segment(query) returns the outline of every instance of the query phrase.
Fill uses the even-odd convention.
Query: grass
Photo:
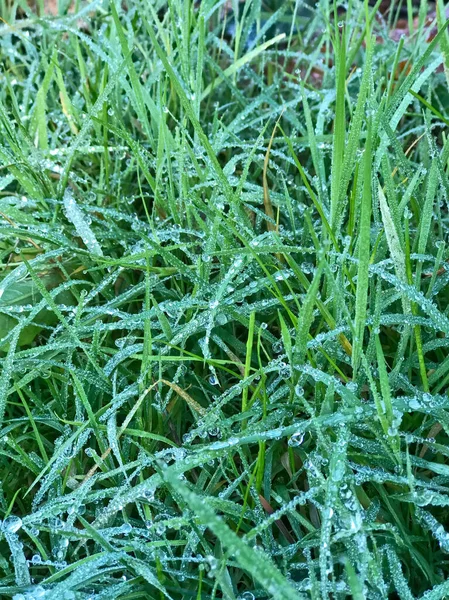
[[[433,7],[405,2],[408,30],[398,43],[389,34],[402,25],[397,4],[382,18],[374,7],[356,0],[340,6],[321,0],[314,7],[298,2],[156,0],[59,2],[57,15],[47,14],[42,2],[32,11],[24,0],[2,0],[0,118],[0,465],[0,597],[16,599],[213,599],[443,599],[449,597],[449,374],[448,209],[449,187],[448,95],[449,39],[442,0],[432,24],[425,17]]]

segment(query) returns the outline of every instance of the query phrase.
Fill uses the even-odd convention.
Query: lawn
[[[19,600],[153,600],[440,599],[449,598],[449,213],[449,39],[444,2],[372,5],[362,1],[305,3],[299,0],[93,0],[89,2],[0,0],[0,598]]]

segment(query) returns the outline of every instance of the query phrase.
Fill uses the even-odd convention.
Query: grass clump
[[[58,2],[58,14],[45,14],[45,2],[32,11],[23,0],[1,1],[0,178],[0,461],[0,597],[18,600],[118,598],[229,599],[357,598],[444,599],[448,594],[449,421],[448,292],[448,97],[449,39],[441,1],[432,20],[425,0],[416,11],[408,2],[408,29],[398,43],[400,7],[393,4],[387,16],[360,1],[340,5],[321,0],[313,7],[294,2],[128,1]]]

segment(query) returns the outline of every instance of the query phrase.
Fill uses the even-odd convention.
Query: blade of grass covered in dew
[[[285,352],[287,356],[288,362],[290,365],[293,364],[292,347],[292,341],[290,333],[284,319],[283,320],[282,314],[278,310],[278,316],[280,324],[281,332],[281,337]]]
[[[157,183],[150,171],[147,164],[144,159],[143,146],[136,140],[124,129],[111,124],[108,122],[104,124],[110,132],[124,140],[132,151],[135,158],[154,194],[158,206],[162,206],[162,200],[159,193]],[[99,119],[98,122],[102,122]]]
[[[254,334],[255,328],[255,320],[256,312],[252,311],[250,315],[247,338],[246,349],[246,354],[244,372],[244,379],[248,378],[250,374],[253,345]],[[244,413],[247,411],[248,393],[248,387],[246,386],[242,391],[242,399],[241,412]]]
[[[416,188],[420,181],[424,176],[424,170],[418,168],[409,183],[402,197],[398,207],[398,214],[400,219],[404,218],[403,217],[405,208],[410,200]]]
[[[403,573],[402,569],[402,565],[398,557],[394,551],[390,546],[387,546],[386,551],[392,577],[397,591],[401,600],[415,600],[415,596],[411,592],[409,587],[408,582]]]
[[[306,293],[298,320],[296,331],[296,341],[293,354],[294,358],[292,364],[299,365],[303,364],[307,350],[307,344],[309,332],[314,318],[313,311],[314,307],[317,302],[322,273],[324,268],[325,257],[320,262],[315,272],[311,283]]]
[[[29,486],[24,496],[25,498],[50,469],[53,465],[64,453],[80,435],[90,425],[89,421],[84,421],[58,448],[54,453],[48,462]]]
[[[387,241],[393,263],[398,278],[402,283],[407,283],[405,255],[401,245],[399,237],[394,225],[393,219],[388,204],[381,186],[378,184],[379,203]],[[404,312],[406,314],[410,312],[410,302],[402,293],[402,300]]]
[[[16,391],[18,395],[21,400],[26,412],[35,436],[36,441],[43,460],[47,463],[49,459],[43,442],[34,418],[23,393],[15,384],[14,386]]]
[[[347,225],[347,233],[351,238],[349,249],[350,254],[354,252],[354,239],[351,235],[355,230],[355,219],[356,215],[357,203],[359,196],[359,172],[361,169],[361,163],[356,163],[354,171],[354,175],[352,185],[352,191],[350,192],[349,201]]]
[[[268,184],[267,173],[269,162],[270,152],[277,128],[284,111],[282,111],[275,124],[273,130],[267,149],[264,160],[262,175],[264,209],[268,219],[266,222],[267,231],[277,231],[278,227],[274,224],[275,220],[273,208],[270,197]]]
[[[444,123],[444,124],[449,126],[449,119],[443,116],[440,111],[439,111],[429,102],[419,94],[415,92],[412,90],[410,90],[410,93],[422,104],[428,109]]]
[[[440,43],[441,50],[443,54],[444,58],[444,70],[446,79],[449,86],[449,35],[447,31],[442,37]],[[443,30],[444,26],[444,18],[446,14],[445,5],[443,0],[437,0],[436,7],[436,12],[438,28]]]
[[[127,58],[118,66],[116,71],[112,73],[109,81],[106,87],[96,100],[91,110],[87,116],[79,133],[73,140],[69,146],[65,162],[62,168],[58,189],[58,197],[62,198],[69,179],[71,166],[75,157],[76,153],[89,134],[89,130],[94,122],[94,118],[103,110],[103,106],[116,85],[126,64]]]
[[[74,370],[70,370],[70,375],[73,381],[75,388],[84,408],[85,408],[88,419],[95,434],[96,439],[101,452],[102,454],[106,448],[103,441],[103,438],[100,434],[99,423],[98,423],[87,396],[81,381],[76,374]]]
[[[420,217],[420,223],[418,243],[418,254],[424,254],[426,250],[430,233],[433,211],[434,201],[438,183],[438,165],[436,160],[433,160],[428,178],[427,185],[425,202]],[[427,370],[425,366],[421,334],[421,327],[417,323],[414,327],[421,375],[424,391],[428,392],[429,386],[427,376]],[[416,289],[419,291],[421,287],[422,265],[422,261],[417,261],[416,265],[415,280]],[[419,312],[417,304],[412,302],[412,312],[416,317]]]
[[[119,559],[122,564],[136,574],[142,577],[152,586],[159,590],[162,595],[162,597],[171,598],[164,586],[160,583],[156,574],[142,561],[126,554],[120,558]],[[78,515],[78,519],[85,529],[96,543],[106,551],[114,553],[116,549],[110,543],[102,534],[102,533],[80,515]]]
[[[162,473],[170,487],[180,495],[192,511],[196,514],[200,521],[210,529],[233,556],[234,561],[245,571],[246,571],[273,597],[285,600],[303,600],[307,598],[291,585],[284,576],[272,562],[268,555],[257,552],[236,534],[222,519],[218,517],[213,509],[196,494],[177,478],[167,473]]]
[[[402,118],[413,96],[409,93],[412,91],[418,92],[423,83],[433,74],[436,68],[441,62],[440,58],[434,61],[429,66],[428,61],[435,47],[443,35],[449,23],[449,18],[444,24],[444,28],[440,30],[427,46],[426,50],[421,57],[417,60],[412,69],[403,82],[390,98],[390,101],[386,108],[384,116],[386,122],[388,122],[392,130],[394,131],[401,118]],[[375,166],[377,167],[385,150],[385,134],[381,135],[381,139],[376,152]],[[424,66],[424,72],[421,71]]]
[[[189,0],[181,0],[181,2],[174,3],[170,2],[169,5],[169,10],[172,11],[171,18],[172,22],[176,22],[176,19],[180,19],[180,29],[181,39],[176,41],[176,47],[179,48],[179,57],[181,68],[181,74],[184,81],[191,87],[193,82],[191,77],[190,60],[191,45],[193,41],[191,38],[192,18],[191,9],[191,4]],[[176,34],[176,28],[174,28],[173,34]],[[176,9],[177,14],[174,14]]]
[[[279,288],[275,279],[263,261],[259,256],[256,250],[247,239],[245,235],[237,228],[232,219],[232,216],[226,213],[222,213],[223,219],[226,223],[226,227],[230,230],[254,258],[266,276],[272,287],[267,286],[270,292],[280,303],[286,311],[290,318],[293,325],[296,326],[297,320],[294,314],[293,314],[283,296],[282,292]],[[180,263],[182,267],[185,264]]]
[[[330,237],[337,252],[339,252],[339,246],[331,227],[325,215],[323,208],[314,192],[313,191],[309,182],[306,174],[294,150],[293,145],[289,137],[286,135],[281,126],[278,126],[282,133],[289,149],[291,156],[293,159],[311,199]]]
[[[401,36],[397,48],[394,59],[392,68],[390,74],[387,91],[387,97],[390,97],[392,95],[394,87],[397,85],[396,74],[398,70],[399,61],[402,54],[404,43],[405,38]]]
[[[157,318],[164,334],[167,340],[170,341],[173,337],[173,333],[169,321],[164,313],[159,306],[158,302],[154,296],[151,297],[152,304],[156,312]]]
[[[52,195],[49,191],[46,186],[42,186],[42,183],[36,176],[28,161],[23,154],[20,143],[17,138],[1,100],[0,103],[0,121],[4,127],[3,138],[3,142],[8,144],[10,151],[4,146],[0,146],[0,160],[6,165],[8,165],[8,170],[23,187],[27,195],[38,200],[45,205],[44,198]]]
[[[155,194],[159,199],[161,196],[161,190],[167,189],[169,211],[179,226],[181,226],[181,216],[183,212],[176,200],[176,187],[172,161],[165,159],[170,156],[173,139],[169,134],[170,130],[167,123],[168,115],[164,113],[164,109],[162,109],[163,114],[160,119],[158,137],[157,159],[156,174],[155,178],[156,184],[156,189]],[[168,174],[168,189],[164,181],[164,167],[166,167]],[[158,102],[162,107],[163,103],[162,92]],[[164,211],[162,198],[158,202]],[[189,211],[187,210],[188,223],[190,223],[189,216]],[[151,222],[151,219],[147,216],[148,221]],[[181,157],[179,162],[182,163]]]
[[[377,0],[374,6],[369,6],[366,1],[364,2],[365,8],[365,15],[361,20],[364,25],[359,35],[356,28],[353,29],[353,39],[355,39],[354,45],[349,47],[347,55],[347,63],[346,70],[349,71],[354,63],[357,55],[362,45],[364,40],[366,40],[367,32],[372,30],[372,26],[375,18],[378,13],[378,10],[383,0]],[[367,12],[371,7],[371,12],[370,12],[367,20],[366,16]]]
[[[240,197],[248,177],[249,171],[252,164],[255,156],[260,147],[263,142],[265,133],[269,125],[271,120],[269,118],[266,123],[263,127],[259,135],[249,153],[246,159],[243,167],[242,172],[239,177],[239,181],[235,192],[238,197]],[[273,138],[273,142],[276,140]]]
[[[444,139],[444,144],[442,150],[437,146],[434,138],[429,133],[427,134],[427,139],[429,146],[429,152],[437,165],[439,176],[439,185],[441,186],[442,192],[445,198],[449,198],[449,178],[447,174],[447,170],[444,166],[446,162],[446,157],[449,150],[449,139]],[[438,226],[434,231],[434,235],[441,240],[444,236],[442,228],[442,220],[440,207],[440,203],[436,203],[435,221]],[[425,115],[426,123],[426,133],[431,131],[432,127],[429,114]]]
[[[385,155],[382,159],[380,166],[380,175],[383,180],[383,189],[389,209],[392,220],[400,241],[401,247],[404,247],[404,240],[398,208],[398,202],[396,188],[397,187],[392,174],[395,171],[392,169],[389,157]],[[394,158],[398,158],[396,154]]]
[[[219,163],[214,150],[199,121],[197,120],[190,102],[172,66],[156,38],[156,36],[150,24],[145,20],[146,29],[157,54],[163,65],[172,83],[182,105],[197,135],[207,154],[225,197],[233,208],[237,216],[242,219],[242,223],[250,227],[249,219],[241,207],[239,199],[235,197],[234,192],[230,184]]]
[[[186,402],[194,415],[199,415],[203,418],[206,414],[206,410],[195,400],[178,385],[160,377],[160,378],[149,386],[139,397],[127,415],[124,421],[116,433],[116,440],[119,440],[127,429],[129,424],[138,412],[148,393],[154,389],[162,383],[170,388],[180,397]],[[97,464],[91,468],[84,478],[82,483],[84,483],[94,475],[100,465]],[[111,446],[109,446],[103,453],[100,458],[102,463],[106,459],[113,450]]]
[[[311,285],[294,260],[290,255],[284,254],[289,265],[297,276],[298,281],[302,282],[303,286],[307,293],[306,298],[307,300]],[[320,299],[316,295],[315,300],[321,314],[331,328],[335,328],[335,322],[329,312]],[[336,364],[325,350],[321,346],[319,350],[335,371],[338,372],[344,381],[348,381],[347,377]],[[287,279],[285,282],[294,301],[299,315],[301,315],[303,309],[299,303],[297,296]],[[345,335],[342,332],[338,337],[343,348],[351,357],[351,346]],[[312,224],[307,221],[307,211],[305,217],[312,232],[313,229]],[[308,332],[307,336],[311,341],[314,337]],[[316,246],[318,250],[321,247],[317,239]],[[295,327],[298,332],[302,329],[297,324]],[[312,364],[314,361],[309,353],[309,358]],[[306,341],[305,351],[307,354],[307,339]],[[290,364],[293,364],[292,359],[290,357]],[[290,335],[287,329],[286,334]],[[323,265],[327,264],[324,261]],[[298,324],[300,319],[299,317]]]
[[[205,22],[204,15],[200,9],[200,13],[198,17],[198,26],[197,24],[198,32],[197,57],[196,71],[195,94],[195,115],[198,121],[200,121],[200,107],[202,98],[203,84],[204,53],[206,45],[205,36]]]
[[[49,65],[44,56],[42,59],[43,65],[45,68],[45,75],[36,95],[36,100],[33,113],[30,124],[29,135],[34,138],[37,134],[38,147],[42,150],[48,150],[48,144],[47,120],[46,107],[46,99],[53,77],[55,65],[53,59],[56,55],[56,49],[54,49],[52,57],[51,56]]]
[[[428,24],[428,19],[429,9],[428,0],[421,0],[419,5],[418,14],[418,36],[422,36],[425,25]],[[426,37],[427,39],[427,34]]]
[[[423,388],[425,392],[429,391],[429,386],[425,364],[421,334],[421,328],[419,324],[415,324],[413,327],[415,336],[420,372]],[[410,244],[409,221],[406,217],[404,223],[405,250],[406,270],[407,278],[409,285],[413,285],[413,277],[411,260],[410,256],[411,252]],[[411,307],[412,314],[416,316],[420,313],[416,303],[412,302]]]
[[[337,226],[339,189],[341,180],[346,139],[346,121],[345,106],[346,84],[346,29],[344,25],[341,29],[338,26],[333,39],[335,55],[336,81],[336,92],[335,115],[333,126],[332,162],[331,167],[330,204],[330,225],[334,234],[338,235]]]
[[[266,389],[266,376],[263,370],[263,365],[261,357],[261,337],[262,331],[260,328],[258,332],[257,352],[257,356],[259,368],[261,375],[260,386],[260,390],[262,409],[262,413],[261,417],[263,422],[266,419],[268,400]],[[259,447],[257,460],[258,466],[256,477],[256,489],[258,494],[261,494],[264,483],[265,469],[266,441],[259,441]]]
[[[365,108],[368,91],[373,89],[372,74],[372,44],[370,39],[368,39],[364,68],[355,110],[352,116],[348,138],[343,151],[341,174],[339,180],[339,187],[336,201],[337,205],[336,209],[335,220],[332,225],[334,231],[339,235],[343,220],[346,213],[347,193],[348,186],[355,166],[357,162],[356,158],[361,136],[362,125],[366,117]],[[368,37],[371,31],[368,31]]]
[[[8,97],[11,103],[11,113],[16,122],[20,123],[21,119],[21,112],[17,98],[17,96],[11,83],[9,73],[5,73],[5,79],[6,89],[8,93]]]
[[[313,165],[319,181],[318,190],[318,201],[322,207],[325,205],[323,194],[327,194],[327,185],[323,154],[318,151],[318,148],[315,131],[313,127],[310,109],[305,90],[304,82],[301,79],[301,95],[306,123],[308,138]]]
[[[404,522],[403,516],[395,509],[390,500],[390,496],[386,493],[383,485],[373,482],[373,486],[378,493],[385,506],[384,510],[388,513],[391,514],[402,538],[404,545],[410,553],[413,562],[417,565],[424,576],[430,581],[432,580],[433,576],[432,570],[426,558],[413,545],[410,539],[410,530],[408,524]]]
[[[19,589],[27,589],[31,584],[30,565],[25,556],[23,543],[21,543],[18,535],[15,531],[11,531],[5,528],[3,535],[9,547],[11,562],[13,562],[14,570],[14,580]]]
[[[239,59],[235,61],[222,72],[224,76],[219,76],[208,85],[204,90],[201,96],[201,100],[203,100],[217,87],[224,77],[229,78],[233,76],[245,65],[249,63],[271,46],[285,39],[286,35],[285,33],[281,33],[270,40],[251,50]]]
[[[151,320],[149,316],[145,318],[144,325],[143,347],[143,351],[140,370],[141,378],[139,385],[139,390],[141,394],[148,385],[148,379],[151,375],[151,359],[153,354],[152,349],[152,337]],[[150,257],[147,253],[146,260],[145,289],[144,312],[148,315],[151,308],[151,298],[150,265]],[[153,411],[149,411],[150,418]],[[153,430],[150,426],[149,431]]]
[[[287,206],[287,209],[294,240],[296,240],[298,235],[294,212],[293,209],[293,205],[291,197],[286,182],[285,177],[281,175],[282,184],[284,195],[285,202]]]
[[[150,142],[154,145],[154,136],[149,122],[146,108],[143,96],[142,87],[133,62],[131,58],[133,49],[129,50],[128,42],[122,27],[114,0],[110,2],[111,12],[123,55],[125,58],[127,70],[135,100],[135,104],[138,117]],[[159,115],[154,106],[151,112],[152,117],[157,117],[156,122],[157,125]]]
[[[110,190],[110,171],[111,173],[110,155],[108,147],[108,135],[109,133],[106,124],[109,119],[109,111],[107,103],[105,102],[102,110],[99,114],[102,122],[101,133],[101,137],[103,144],[103,152],[98,183],[100,189],[104,190],[105,198],[108,197]],[[109,76],[109,65],[106,64],[103,70],[99,90],[101,94],[106,87]]]
[[[75,561],[75,562],[57,570],[49,576],[42,580],[43,585],[51,584],[56,582],[72,572],[77,570],[87,564],[91,562],[95,562],[103,553],[103,551],[94,553],[84,558]],[[45,551],[43,553],[41,552],[42,557],[46,556]]]
[[[79,339],[74,328],[69,324],[57,305],[51,295],[42,283],[29,262],[26,259],[22,252],[21,254],[21,258],[26,267],[29,274],[39,291],[48,304],[48,308],[52,310],[66,330],[69,336],[78,344],[97,373],[103,381],[109,384],[109,380],[101,368],[94,359],[84,343]]]
[[[383,399],[377,388],[376,382],[373,377],[371,365],[369,365],[365,355],[362,350],[361,358],[361,362],[368,380],[368,384],[374,400],[377,416],[383,432],[389,441],[391,437],[389,434],[390,424],[386,415],[386,408],[383,402]],[[388,444],[393,454],[395,463],[401,464],[400,453],[396,453],[396,444],[394,443],[392,448],[391,444]]]
[[[353,566],[348,558],[345,559],[344,564],[348,579],[349,587],[351,594],[351,598],[354,600],[366,600],[366,596],[364,592],[362,583]]]
[[[11,439],[13,440],[8,440],[8,446],[17,453],[15,455],[7,452],[4,449],[1,454],[8,459],[13,461],[17,463],[17,465],[27,468],[32,475],[38,475],[39,471],[39,466],[30,457],[23,447],[23,446],[18,444],[15,439]]]
[[[22,327],[22,323],[19,321],[14,329],[12,337],[9,343],[9,346],[6,357],[2,360],[2,370],[0,378],[0,427],[2,427],[6,409],[8,390],[14,364],[14,358]]]
[[[414,32],[413,6],[412,1],[413,0],[407,0],[407,11],[408,29],[409,35],[412,36]]]
[[[52,59],[54,62],[56,68],[55,70],[56,80],[59,90],[60,100],[63,113],[67,120],[73,135],[77,135],[79,133],[78,122],[78,117],[74,107],[69,97],[65,83],[64,84],[63,74],[56,55]]]
[[[297,15],[300,4],[300,0],[295,0],[294,10],[291,21],[290,31],[288,36],[288,40],[286,52],[288,54],[290,50],[293,37]],[[298,43],[299,41],[300,46],[304,47],[305,46],[299,26],[295,33],[298,38]]]
[[[293,271],[298,280],[307,292],[310,288],[311,284],[299,266],[291,255],[285,254],[286,259],[290,267]],[[336,328],[336,322],[335,320],[324,303],[320,298],[316,297],[316,303],[323,317],[331,330]],[[343,348],[350,357],[352,353],[352,347],[349,341],[342,332],[338,337]],[[293,324],[297,327],[297,322]]]
[[[304,219],[308,226],[310,235],[312,239],[317,252],[321,252],[320,251],[322,247],[322,242],[318,240],[318,238],[315,232],[314,226],[311,221],[310,215],[308,211],[304,211]],[[345,262],[343,265],[343,270],[352,290],[355,294],[355,285],[352,279],[352,275],[347,268]],[[338,253],[339,251],[338,245],[336,249]],[[333,231],[330,237],[334,236],[333,235]]]
[[[419,231],[418,246],[417,250],[418,254],[424,254],[428,245],[428,241],[430,233],[433,214],[433,209],[438,183],[438,168],[437,161],[434,159],[431,164],[430,171],[427,181],[427,185],[425,201],[420,215],[419,216]],[[416,288],[420,291],[422,268],[422,261],[418,261],[416,267],[415,280]]]
[[[371,225],[372,195],[372,157],[371,153],[372,139],[372,130],[371,119],[368,119],[366,142],[364,154],[363,187],[361,202],[359,228],[357,284],[355,306],[355,332],[352,345],[353,349],[352,357],[353,377],[355,380],[360,363],[363,340],[366,323],[369,281],[370,247]]]
[[[444,240],[440,240],[438,247],[437,254],[431,276],[426,294],[426,298],[431,299],[433,289],[438,275],[442,273],[440,269],[443,262],[443,257],[445,253],[446,248]],[[445,270],[445,267],[442,268]]]
[[[326,481],[324,504],[320,512],[320,518],[321,524],[319,538],[319,556],[318,560],[320,577],[321,591],[321,598],[325,599],[329,598],[327,583],[330,574],[333,574],[333,562],[330,561],[332,556],[330,551],[331,541],[331,535],[333,527],[332,518],[337,501],[347,465],[348,433],[345,429],[340,429],[336,434],[337,441],[332,444],[330,453],[329,466],[329,474]]]
[[[449,593],[449,580],[447,580],[442,583],[436,584],[435,583],[434,587],[427,591],[421,596],[420,595],[420,600],[445,600]]]
[[[178,447],[177,444],[165,436],[154,433],[145,431],[138,429],[130,428],[126,427],[123,431],[123,433],[132,437],[141,437],[149,440],[158,441],[164,443],[171,447]],[[73,421],[65,419],[61,417],[57,417],[60,422],[71,426],[78,427],[82,426],[86,422],[82,421]],[[107,425],[99,424],[98,429],[106,434],[107,429]]]
[[[91,113],[94,102],[92,95],[93,89],[92,91],[89,85],[88,69],[83,57],[81,47],[80,41],[76,36],[74,41],[76,50],[76,56],[80,75],[81,87],[81,92],[86,104],[86,111],[89,115]]]
[[[379,335],[376,332],[375,338],[377,361],[379,379],[383,405],[387,428],[384,432],[388,437],[391,446],[398,462],[401,461],[400,456],[400,440],[398,431],[393,428],[393,422],[394,418],[391,391],[386,367],[386,363]]]

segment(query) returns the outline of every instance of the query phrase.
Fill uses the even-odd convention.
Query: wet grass
[[[399,6],[382,18],[374,7],[358,2],[335,6],[323,0],[313,7],[293,2],[112,2],[95,0],[89,4],[60,2],[58,16],[30,10],[23,1],[1,2],[0,175],[0,493],[0,597],[17,599],[208,599],[445,598],[448,594],[449,419],[448,288],[448,97],[449,39],[442,8],[431,23],[427,4],[408,8],[408,30],[398,43]]]

